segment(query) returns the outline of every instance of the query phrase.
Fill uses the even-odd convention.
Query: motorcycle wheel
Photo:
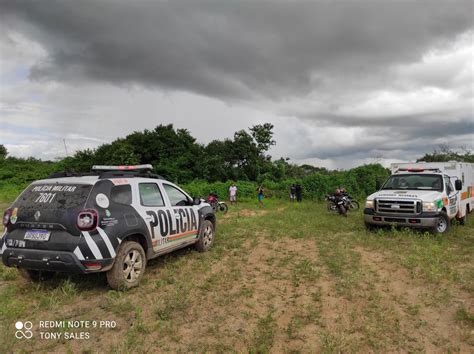
[[[356,201],[351,201],[350,205],[349,203],[349,208],[353,210],[358,210],[360,206],[359,207],[359,203]]]
[[[227,204],[222,202],[221,204],[220,202],[217,208],[217,210],[221,211],[224,214],[226,214],[228,210],[228,208]]]

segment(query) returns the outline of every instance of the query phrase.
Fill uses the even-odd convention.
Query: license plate
[[[39,241],[43,242],[49,240],[51,232],[46,230],[27,230],[24,237],[25,240]]]

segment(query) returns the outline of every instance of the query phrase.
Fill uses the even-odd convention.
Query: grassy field
[[[371,233],[364,230],[362,212],[351,213],[347,219],[327,212],[324,205],[310,202],[291,204],[285,201],[267,201],[263,208],[249,202],[231,208],[226,216],[219,215],[216,241],[212,251],[200,254],[188,248],[149,262],[141,287],[125,292],[109,291],[103,275],[66,277],[61,275],[48,282],[33,285],[19,277],[16,271],[0,266],[0,347],[5,351],[83,352],[88,353],[177,351],[326,352],[409,351],[474,352],[474,214],[466,226],[455,226],[448,235],[442,237],[404,230],[388,230]],[[62,320],[117,321],[116,329],[89,329],[91,339],[59,340],[40,339],[38,323],[47,320]],[[35,336],[30,340],[16,340],[14,324],[18,320],[33,321]],[[63,328],[63,332],[77,332],[81,330]]]

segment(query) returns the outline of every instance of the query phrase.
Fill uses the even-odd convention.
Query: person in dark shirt
[[[303,201],[302,200],[302,188],[300,184],[296,184],[295,188],[296,200],[299,202]]]

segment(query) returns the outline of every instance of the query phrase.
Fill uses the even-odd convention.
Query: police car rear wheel
[[[112,269],[107,272],[107,279],[110,287],[116,290],[124,290],[138,286],[146,267],[146,257],[143,248],[139,243],[132,241],[126,241],[122,243],[118,252]]]
[[[203,224],[202,232],[200,237],[197,243],[196,244],[196,248],[199,252],[203,252],[208,250],[212,245],[214,240],[214,226],[211,221],[207,220],[205,220]]]

